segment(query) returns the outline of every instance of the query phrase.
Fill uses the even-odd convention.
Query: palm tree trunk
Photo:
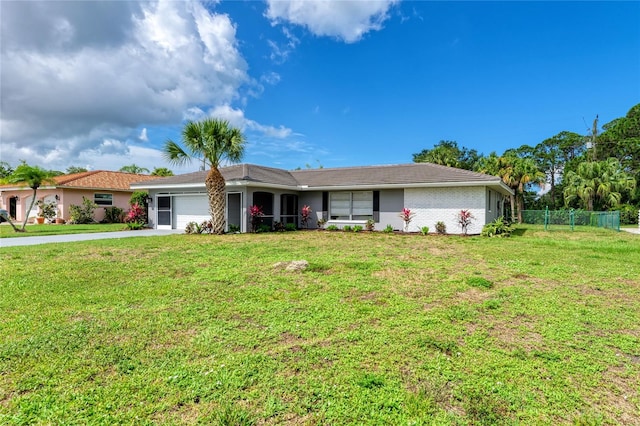
[[[36,201],[36,198],[37,188],[33,188],[33,195],[31,203],[28,209],[26,210],[24,219],[22,224],[21,231],[22,232],[26,231],[25,230],[28,219],[29,214],[31,211]]]
[[[212,167],[208,173],[205,182],[209,199],[209,206],[212,223],[212,230],[216,235],[224,234],[226,225],[225,213],[226,207],[226,200],[225,181],[223,176],[217,168]]]
[[[516,218],[515,213],[515,195],[510,195],[511,216],[511,218],[512,223],[515,222]]]
[[[7,215],[8,216],[4,216],[4,217],[6,220],[11,226],[15,232],[25,232],[24,229],[17,228],[9,216]]]

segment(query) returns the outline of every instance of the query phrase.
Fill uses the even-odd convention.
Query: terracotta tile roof
[[[121,190],[125,190],[129,191],[131,183],[157,179],[157,176],[153,176],[111,171],[98,170],[57,176],[53,178],[54,184],[44,185],[42,187],[48,187],[53,186],[63,188],[96,189]],[[20,184],[1,185],[2,188],[21,188]]]
[[[138,174],[99,170],[60,176],[54,178],[57,187],[76,188],[93,188],[119,190],[130,190],[131,183],[136,182],[152,180],[157,179],[157,176],[142,175]]]

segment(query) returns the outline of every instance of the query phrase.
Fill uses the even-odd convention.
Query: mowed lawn
[[[211,236],[177,235],[0,249],[0,424],[222,424],[233,425],[396,424],[400,425],[561,424],[640,424],[640,236],[609,231],[546,232],[529,226],[510,239],[358,233],[304,232]],[[275,262],[302,259],[311,263],[305,272],[288,272],[272,268]]]

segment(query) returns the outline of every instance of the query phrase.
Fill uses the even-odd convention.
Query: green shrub
[[[629,225],[638,224],[638,217],[639,209],[632,205],[628,204],[624,204],[619,207],[620,215],[620,225]]]
[[[502,217],[498,217],[494,221],[484,225],[481,234],[482,236],[491,237],[509,237],[513,231],[513,226],[509,225],[504,221]]]
[[[389,223],[383,230],[383,232],[387,233],[391,233],[393,232],[393,228]]]
[[[98,206],[92,201],[83,196],[83,200],[82,205],[70,205],[69,209],[70,215],[70,223],[75,224],[84,224],[95,223],[94,215],[94,211]]]
[[[259,225],[256,231],[258,233],[270,232],[271,231],[271,227],[265,224],[260,224],[262,225]]]
[[[359,225],[355,225],[353,228],[353,232],[358,233],[356,232],[360,232],[364,229],[363,226]]]
[[[50,202],[44,202],[43,200],[39,200],[35,203],[40,209],[39,213],[39,217],[43,217],[48,220],[54,219],[57,215],[57,210],[56,203],[52,201]]]
[[[105,223],[122,223],[124,218],[124,209],[114,206],[110,207],[104,207],[105,216],[102,222]]]
[[[367,220],[365,227],[367,231],[374,231],[375,229],[375,221],[372,219],[368,219],[370,220]]]
[[[333,224],[328,226],[327,225],[326,230],[331,231],[337,231],[339,228],[335,225]]]
[[[420,228],[420,233],[421,231],[422,235],[427,235],[429,231],[429,227],[428,226],[424,226]]]
[[[202,230],[200,226],[197,222],[192,221],[187,224],[185,228],[185,233],[188,234],[198,234],[202,233]]]
[[[145,224],[144,223],[136,222],[127,222],[126,225],[129,230],[139,230],[144,228],[145,226]]]
[[[288,231],[296,231],[297,229],[296,225],[292,223],[287,223],[285,226],[285,230]]]
[[[344,225],[346,226],[343,226],[342,230],[346,232],[350,232],[352,229],[353,228],[349,225]]]
[[[436,230],[438,234],[446,234],[446,224],[442,221],[438,221],[436,224]]]
[[[140,206],[144,206],[145,210],[148,206],[147,205],[147,198],[149,194],[147,192],[141,191],[136,191],[132,193],[132,194],[129,201],[129,205],[134,205],[136,204]]]
[[[232,224],[229,224],[228,229],[229,227],[229,233],[236,233],[240,232],[240,226]]]

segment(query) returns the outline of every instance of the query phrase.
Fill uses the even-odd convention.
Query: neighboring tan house
[[[503,215],[505,201],[512,192],[498,177],[427,163],[341,168],[327,168],[290,171],[248,164],[235,165],[219,169],[226,180],[227,202],[227,224],[238,226],[242,232],[250,231],[249,206],[258,205],[264,213],[263,223],[271,226],[276,221],[300,225],[301,206],[309,205],[313,212],[310,227],[316,227],[319,219],[326,219],[326,226],[365,225],[368,219],[373,219],[376,229],[380,230],[390,225],[395,229],[402,229],[403,223],[399,215],[403,208],[409,208],[415,215],[408,231],[416,231],[427,225],[433,233],[437,221],[445,222],[448,233],[461,233],[455,215],[463,209],[469,209],[476,218],[468,230],[470,234],[479,234],[483,225]],[[204,181],[207,171],[202,171],[131,184],[132,189],[149,191],[152,200],[149,206],[149,219],[152,226],[159,229],[183,229],[190,221],[201,222],[210,218]]]
[[[133,191],[129,185],[134,182],[157,179],[156,175],[152,176],[119,172],[98,170],[58,176],[53,178],[53,183],[45,184],[38,188],[36,195],[37,199],[55,203],[59,212],[58,217],[69,220],[69,205],[81,205],[84,197],[95,202],[99,206],[95,210],[95,220],[99,222],[104,218],[104,207],[116,206],[127,211],[129,207],[129,201]],[[18,222],[23,222],[26,213],[30,221],[37,216],[39,210],[35,203],[31,212],[25,212],[31,204],[33,194],[33,190],[27,186],[19,184],[0,185],[0,208],[7,210],[10,216]]]

